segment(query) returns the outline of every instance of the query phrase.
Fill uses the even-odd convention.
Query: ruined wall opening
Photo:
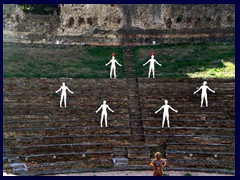
[[[233,23],[233,19],[232,16],[227,16],[227,21],[231,23],[232,21]]]
[[[194,24],[194,28],[195,27],[199,26],[201,19],[199,18],[195,18]]]
[[[93,22],[92,18],[87,18],[87,23],[92,26]]]
[[[166,27],[169,29],[171,29],[172,23],[171,19],[169,17],[166,21]]]
[[[221,25],[221,17],[219,15],[216,19],[216,25],[219,26]]]
[[[182,22],[182,17],[183,19],[182,15],[178,15],[180,16],[177,16],[176,21],[176,23],[178,23]]]
[[[187,23],[191,23],[192,19],[191,17],[187,17],[186,20]]]
[[[85,22],[84,18],[80,17],[79,16],[78,22],[79,26],[80,26],[85,23]]]
[[[74,18],[72,16],[69,20],[68,25],[69,28],[73,27],[74,23]]]

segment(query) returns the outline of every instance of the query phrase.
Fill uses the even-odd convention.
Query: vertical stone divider
[[[129,107],[130,129],[131,127],[131,144],[134,145],[144,145],[145,141],[143,127],[142,119],[142,115],[140,105],[139,89],[138,84],[138,80],[136,76],[134,59],[132,47],[128,46],[125,46],[123,50],[124,52],[125,69],[127,76],[128,95]]]

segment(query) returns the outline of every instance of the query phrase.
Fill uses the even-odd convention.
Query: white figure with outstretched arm
[[[67,89],[70,93],[74,94],[74,92],[72,92],[66,85],[65,87],[65,83],[63,81],[62,85],[59,90],[55,91],[57,93],[61,90],[62,90],[61,94],[60,107],[62,107],[62,102],[64,98],[64,103],[65,109],[67,107],[66,104],[67,92],[66,94]]]
[[[168,128],[169,126],[170,128],[169,121],[169,109],[170,109],[177,113],[179,111],[174,109],[169,105],[168,106],[168,102],[169,101],[165,100],[165,105],[162,106],[159,110],[155,111],[155,114],[162,110],[163,109],[164,109],[163,116],[162,127],[164,127],[165,119],[167,119]]]
[[[119,62],[115,59],[115,55],[116,54],[112,53],[112,59],[106,64],[104,65],[107,66],[111,63],[110,76],[111,79],[113,74],[114,74],[114,78],[118,77],[116,75],[116,65],[114,64],[120,65],[118,66],[122,66],[122,65],[118,63]]]
[[[201,98],[201,108],[203,105],[204,98],[205,99],[206,107],[208,107],[207,91],[208,90],[209,90],[214,93],[215,93],[215,91],[211,89],[206,85],[207,83],[207,81],[204,81],[202,86],[196,91],[193,93],[195,94],[200,90],[202,89]]]
[[[151,73],[152,71],[153,77],[154,79],[155,77],[155,68],[154,63],[158,64],[159,66],[163,66],[159,63],[158,63],[156,59],[154,59],[154,52],[150,53],[153,55],[151,55],[151,59],[150,59],[144,64],[142,65],[144,66],[149,63],[150,63],[149,68],[148,78],[150,78]]]
[[[101,123],[100,124],[102,128],[103,118],[105,121],[106,128],[107,126],[108,128],[107,123],[107,110],[108,108],[111,112],[115,113],[114,112],[106,103],[106,101],[103,101],[103,103],[96,112],[97,114],[99,110],[102,109],[101,118]]]

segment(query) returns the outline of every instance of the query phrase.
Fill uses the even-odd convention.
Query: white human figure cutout
[[[154,63],[158,64],[159,66],[163,66],[159,63],[158,63],[156,59],[154,59],[154,52],[150,53],[153,55],[151,55],[151,59],[150,59],[144,64],[142,65],[144,66],[150,62],[149,70],[148,77],[149,79],[152,71],[153,77],[154,79],[155,77],[155,68]]]
[[[61,90],[62,90],[61,94],[60,107],[62,107],[62,102],[64,98],[64,103],[65,109],[67,107],[66,104],[67,92],[66,94],[67,89],[70,93],[74,94],[74,92],[72,92],[66,85],[65,87],[65,83],[63,81],[62,85],[59,90],[55,91],[57,93]]]
[[[204,98],[205,100],[206,107],[208,107],[207,90],[207,89],[214,93],[215,93],[215,91],[211,89],[206,85],[207,83],[207,81],[204,81],[202,86],[196,91],[193,93],[195,94],[200,90],[202,89],[201,98],[201,108],[203,105]]]
[[[116,75],[116,65],[114,64],[120,65],[118,66],[122,66],[122,65],[118,63],[119,62],[115,59],[115,55],[116,54],[112,53],[112,59],[106,64],[104,65],[107,66],[111,63],[110,76],[110,78],[112,78],[112,74],[114,74],[114,78],[118,77]]]
[[[108,108],[111,112],[115,113],[114,112],[106,103],[106,101],[103,101],[103,103],[96,112],[97,114],[99,110],[102,109],[101,117],[101,121],[100,124],[102,128],[103,118],[105,120],[105,124],[107,128],[108,127],[107,124],[107,110]]]
[[[164,127],[165,119],[167,119],[168,128],[169,126],[170,128],[169,121],[169,109],[170,109],[176,112],[177,114],[178,110],[173,109],[169,104],[168,106],[168,102],[169,101],[165,100],[165,105],[162,106],[159,110],[155,111],[155,114],[162,110],[163,109],[164,109],[163,116],[162,127]]]

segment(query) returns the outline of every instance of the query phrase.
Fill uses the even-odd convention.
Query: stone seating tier
[[[10,172],[9,163],[14,162],[21,162],[27,165],[30,173],[35,174],[61,172],[71,172],[77,169],[114,168],[113,158],[128,158],[128,164],[125,168],[132,169],[147,168],[155,152],[160,151],[167,160],[169,169],[189,168],[202,169],[235,169],[235,84],[233,79],[207,79],[209,87],[216,90],[215,94],[209,92],[209,107],[200,107],[200,93],[193,95],[196,88],[201,86],[204,79],[149,79],[145,78],[131,79],[47,79],[5,78],[3,90],[4,115],[3,119],[4,139],[4,169]],[[162,112],[153,113],[163,105],[165,99],[169,100],[169,105],[178,110],[178,113],[170,112],[170,128],[165,127],[161,129],[162,117]],[[95,113],[104,99],[116,113],[109,112],[108,127],[100,128],[100,113]],[[56,94],[63,81],[75,94],[68,93],[67,108],[59,108],[60,93]],[[132,83],[136,81],[137,85]],[[121,169],[122,167],[114,167]]]

